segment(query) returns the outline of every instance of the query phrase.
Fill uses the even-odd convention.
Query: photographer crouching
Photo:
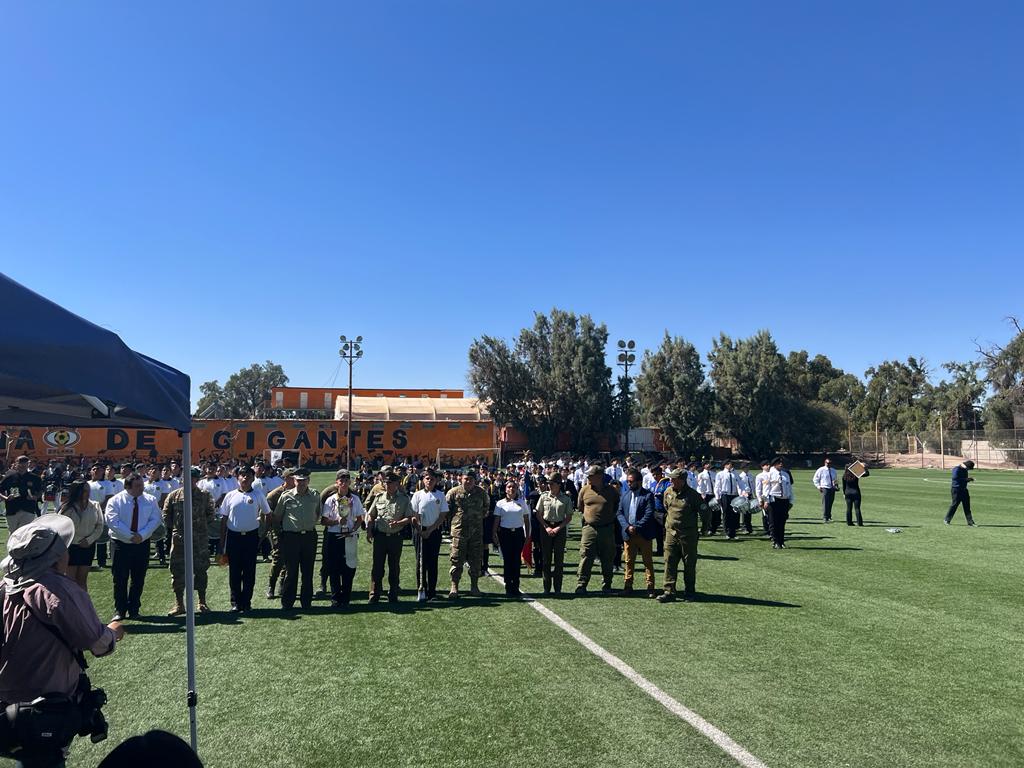
[[[0,653],[0,756],[13,758],[26,768],[48,768],[62,765],[74,735],[89,736],[96,742],[106,738],[107,726],[100,709],[107,699],[101,689],[93,689],[85,672],[84,649],[99,657],[112,653],[125,632],[118,622],[102,625],[87,593],[66,575],[69,560],[68,547],[74,536],[74,521],[62,515],[47,514],[11,533],[7,546],[8,555],[0,564],[4,576],[0,589],[2,605],[2,629]]]

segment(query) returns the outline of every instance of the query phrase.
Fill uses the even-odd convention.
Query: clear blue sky
[[[467,345],[482,332],[507,337],[553,306],[589,314],[642,347],[656,345],[665,329],[686,336],[704,353],[720,330],[738,337],[768,327],[784,350],[806,348],[857,374],[882,359],[921,355],[932,364],[973,357],[972,339],[1005,341],[1007,314],[1022,313],[1024,265],[1024,4],[1017,2],[478,2],[418,2],[92,4],[6,3],[0,13],[0,252],[5,273],[122,336],[132,346],[188,372],[197,385],[268,357],[283,364],[293,383],[322,387],[336,371],[338,334],[364,334],[367,357],[357,366],[357,383],[380,386],[465,386]]]

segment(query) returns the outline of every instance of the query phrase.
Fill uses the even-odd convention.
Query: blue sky
[[[720,331],[740,337],[768,327],[784,350],[806,348],[857,374],[882,359],[921,355],[932,364],[973,357],[973,340],[1008,339],[1007,314],[1022,314],[1024,235],[1024,6],[1019,3],[493,2],[87,4],[7,3],[0,12],[0,251],[4,272],[191,375],[194,386],[268,357],[282,364],[294,384],[321,386],[333,382],[339,333],[366,337],[366,357],[357,366],[357,385],[464,387],[467,345],[481,333],[509,337],[553,306],[589,314],[642,347],[656,346],[666,328],[706,350]]]

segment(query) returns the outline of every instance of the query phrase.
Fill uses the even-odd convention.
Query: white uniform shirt
[[[348,502],[344,504],[338,494],[331,495],[323,505],[322,516],[329,519],[337,518],[340,522],[327,527],[327,531],[333,533],[351,532],[356,529],[359,520],[365,517],[364,508],[358,496],[351,493],[343,499]]]
[[[526,524],[527,519],[529,515],[529,505],[524,501],[503,499],[497,503],[494,514],[499,517],[501,528],[510,529],[523,528]]]
[[[774,467],[769,471],[767,480],[765,484],[765,494],[769,499],[782,498],[794,501],[794,495],[791,481],[788,473]]]
[[[104,522],[110,530],[110,536],[118,541],[130,544],[133,534],[131,528],[135,499],[126,491],[121,491],[112,497],[107,504],[104,516]],[[157,501],[151,495],[144,493],[138,497],[138,504],[139,512],[136,532],[144,541],[149,539],[161,521],[161,516]]]
[[[581,487],[585,480],[586,476],[584,469],[581,467],[575,470],[572,475],[573,482],[577,487]]]
[[[120,492],[124,491],[124,483],[120,480],[117,479],[113,480],[106,480],[100,481],[104,486],[107,496],[113,496]]]
[[[213,478],[205,477],[197,481],[196,486],[200,489],[210,494],[214,502],[217,502],[225,492],[220,478]]]
[[[169,483],[172,491],[178,489],[182,487],[182,482],[180,478],[174,477],[172,476],[167,482]]]
[[[710,470],[705,470],[697,475],[696,486],[696,490],[702,495],[711,495],[715,493],[715,474]]]
[[[441,514],[449,511],[445,495],[436,489],[429,493],[425,490],[417,490],[413,495],[411,501],[412,508],[420,517],[421,525],[425,528],[435,524]]]
[[[829,467],[821,466],[815,473],[812,480],[814,486],[818,489],[836,489],[836,470]]]
[[[107,489],[103,481],[89,481],[90,495],[90,500],[97,503],[102,506],[107,496]]]
[[[271,511],[265,497],[257,488],[247,493],[237,489],[228,492],[219,506],[217,514],[222,517],[227,517],[227,529],[238,532],[247,532],[259,528],[259,514],[270,515]]]
[[[755,498],[760,502],[767,500],[767,485],[770,471],[761,471],[756,477],[754,483],[754,488]]]
[[[752,482],[749,473],[745,471],[738,472],[739,486],[741,494],[749,498],[752,490]]]
[[[714,483],[714,493],[716,497],[720,499],[723,495],[737,496],[741,493],[739,477],[736,472],[723,470],[716,475]]]

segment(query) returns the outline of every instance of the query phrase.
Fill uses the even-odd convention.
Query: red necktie
[[[138,533],[139,509],[138,497],[134,497],[133,502],[133,507],[131,525],[130,529],[132,533]]]

